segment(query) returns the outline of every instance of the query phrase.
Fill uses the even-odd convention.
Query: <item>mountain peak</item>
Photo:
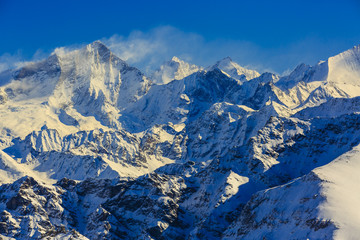
[[[228,56],[220,60],[218,60],[213,66],[212,64],[211,68],[220,68],[222,70],[221,68],[225,66],[228,66],[236,64],[237,63],[234,63],[232,59]]]
[[[328,62],[328,81],[341,84],[346,84],[354,86],[358,86],[360,90],[360,46],[358,45],[352,48],[345,51],[335,56],[329,58],[327,62]]]
[[[228,56],[219,61],[220,62],[233,62],[232,58]]]
[[[113,55],[109,48],[104,44],[100,41],[98,40],[91,43],[89,44],[85,47],[86,51],[92,52],[96,52],[97,53],[106,60],[110,57],[111,53]]]
[[[178,58],[179,57],[173,56],[171,60],[171,61],[181,63],[179,62],[184,62]]]
[[[217,68],[229,75],[231,77],[242,82],[261,76],[260,75],[257,71],[247,69],[232,61],[232,59],[228,56],[218,61],[207,69],[209,71],[213,70]]]
[[[165,84],[170,82],[174,80],[179,80],[184,78],[190,75],[195,72],[202,70],[202,68],[184,61],[173,55],[172,59],[166,62],[157,70],[153,73],[152,78],[156,83],[161,84]]]
[[[96,48],[106,48],[108,49],[106,45],[99,40],[97,40],[89,44],[91,47]]]

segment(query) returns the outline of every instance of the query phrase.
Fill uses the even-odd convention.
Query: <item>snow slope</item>
[[[322,167],[315,169],[310,173],[287,184],[260,192],[253,196],[244,208],[245,214],[241,215],[228,229],[224,235],[224,239],[263,239],[261,238],[271,239],[357,239],[359,235],[359,215],[356,209],[360,201],[358,187],[357,183],[359,179],[358,173],[360,165],[359,145],[348,152],[339,157],[332,162]]]

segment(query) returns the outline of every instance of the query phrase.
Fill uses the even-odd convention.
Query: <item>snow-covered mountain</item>
[[[241,82],[247,81],[260,76],[260,74],[254,70],[247,69],[242,67],[238,64],[232,61],[231,57],[227,57],[217,62],[213,65],[209,67],[208,66],[208,70],[212,70],[218,68],[230,77],[231,77]]]
[[[49,127],[57,130],[63,134],[72,133],[81,130],[91,130],[95,127],[117,127],[119,112],[129,104],[136,101],[144,95],[149,89],[151,82],[137,69],[128,65],[116,56],[101,42],[97,41],[81,49],[60,55],[53,54],[49,58],[39,62],[33,63],[15,71],[6,79],[2,79],[1,94],[3,104],[0,109],[0,116],[12,121],[1,121],[0,129],[9,129],[17,136],[24,137],[33,130],[39,130],[45,124]]]
[[[166,62],[158,69],[152,74],[152,78],[155,83],[160,84],[166,84],[174,80],[179,80],[184,78],[192,74],[201,70],[203,68],[186,62],[181,60],[175,56],[172,59]]]
[[[290,75],[280,77],[271,73],[260,73],[240,67],[228,57],[205,69],[184,62],[174,57],[148,78],[140,71],[117,57],[101,42],[97,41],[82,48],[62,54],[54,53],[45,60],[29,64],[21,68],[0,73],[0,237],[6,239],[281,239],[356,239],[360,231],[360,217],[356,210],[360,192],[357,188],[360,153],[360,45],[312,66],[301,64]]]

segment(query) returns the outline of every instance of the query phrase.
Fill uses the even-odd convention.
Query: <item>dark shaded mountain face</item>
[[[226,58],[206,68],[189,64],[175,57],[149,77],[117,57],[101,42],[97,41],[80,49],[58,55],[54,54],[42,61],[29,64],[22,68],[0,73],[0,235],[3,239],[356,239],[360,234],[360,218],[356,207],[360,204],[360,192],[357,185],[360,179],[360,47],[355,47],[314,66],[300,65],[288,76],[281,77],[270,73],[259,74],[255,71],[246,69]]]

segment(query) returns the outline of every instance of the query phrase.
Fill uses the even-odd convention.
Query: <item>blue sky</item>
[[[360,0],[324,1],[297,0],[249,1],[187,1],[111,1],[107,0],[97,1],[68,0],[58,1],[34,1],[0,0],[0,68],[12,67],[19,62],[40,59],[45,57],[58,47],[67,46],[71,48],[100,39],[110,46],[121,57],[144,70],[150,70],[159,64],[175,55],[196,64],[206,66],[221,58],[229,56],[242,65],[254,68],[261,71],[287,72],[301,62],[313,64],[354,46],[360,44]]]

